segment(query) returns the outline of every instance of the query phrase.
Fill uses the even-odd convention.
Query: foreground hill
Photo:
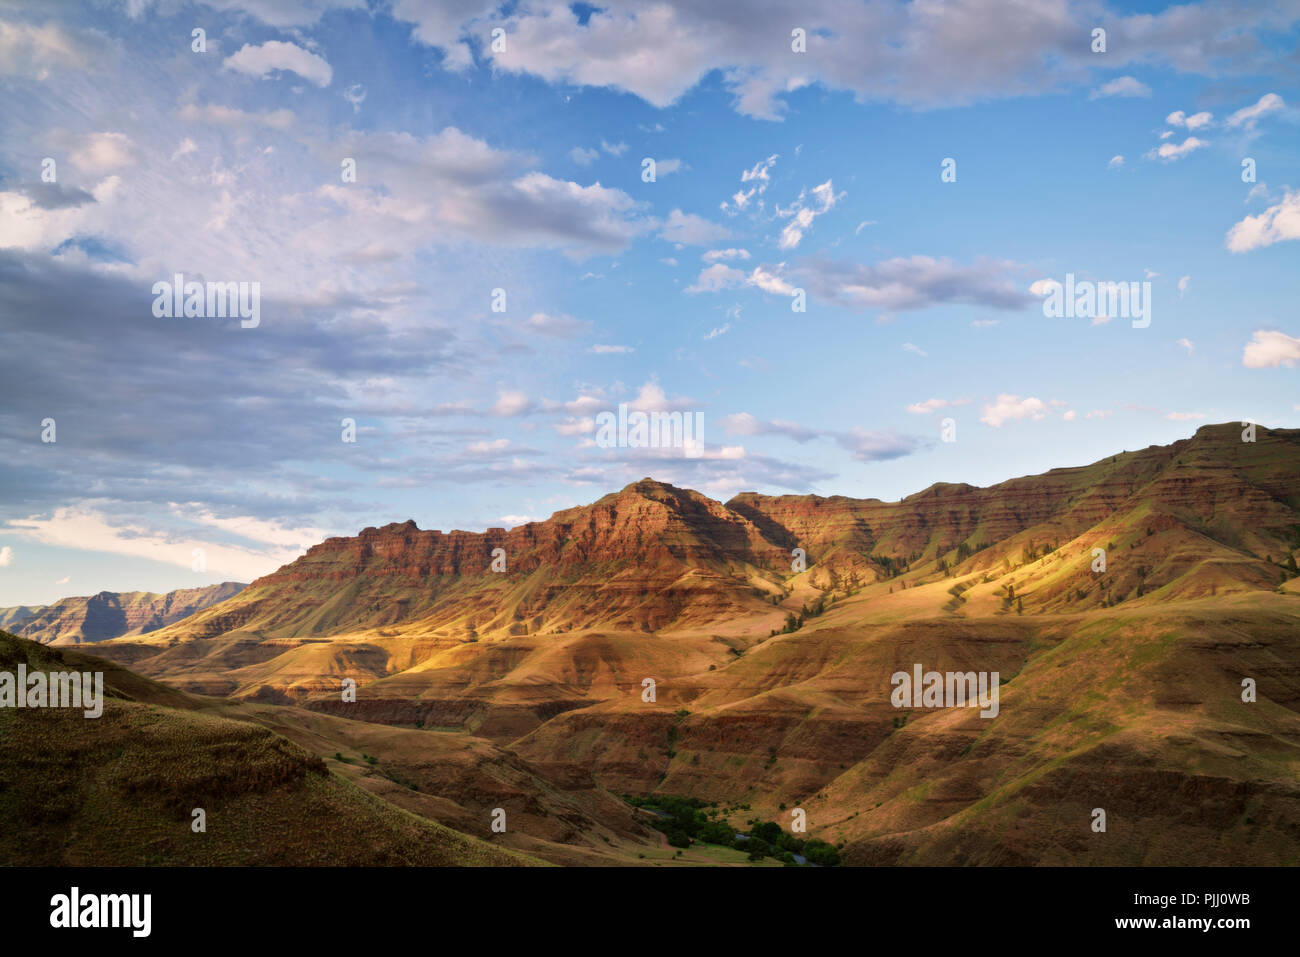
[[[104,591],[93,596],[66,598],[47,606],[24,606],[0,609],[0,627],[44,644],[74,644],[91,643],[119,637],[147,634],[236,595],[246,586],[242,583],[227,582],[216,585],[177,590],[163,594],[144,592],[117,593]]]
[[[722,802],[788,825],[789,808],[807,810],[809,835],[834,841],[850,863],[1300,863],[1300,594],[1294,564],[1300,541],[1300,431],[1262,429],[1252,444],[1229,425],[1204,427],[1189,439],[991,486],[937,485],[895,503],[837,497],[740,495],[725,504],[648,479],[542,522],[484,533],[420,531],[412,522],[327,541],[231,599],[150,635],[107,642],[96,649],[179,688],[414,733],[431,726],[488,741],[548,781],[589,780],[608,793],[675,794]],[[919,664],[927,669],[996,673],[1004,699],[991,721],[965,708],[893,707],[890,676]],[[1112,819],[1105,836],[1090,831],[1090,813],[1100,806]],[[355,703],[338,694],[345,677],[360,686]],[[1257,684],[1257,701],[1241,700],[1244,679]],[[805,549],[807,568],[791,567],[794,548]],[[490,570],[497,548],[505,550],[505,571]]]
[[[30,671],[104,671],[106,700],[101,718],[87,720],[79,710],[0,708],[0,865],[383,865],[514,865],[530,863],[530,859],[474,839],[388,804],[327,770],[321,758],[258,725],[209,713],[205,702],[89,656],[45,646],[0,631],[0,670],[13,674],[21,663]],[[203,808],[208,818],[205,834],[191,831],[192,809]]]

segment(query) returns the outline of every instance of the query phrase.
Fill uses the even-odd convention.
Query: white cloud
[[[751,15],[724,4],[607,0],[593,9],[556,1],[506,5],[507,15],[486,16],[499,5],[488,0],[457,0],[441,13],[435,0],[398,0],[394,15],[420,22],[415,39],[445,48],[470,30],[481,36],[488,21],[505,29],[508,42],[501,51],[482,50],[497,71],[535,75],[552,84],[608,88],[632,93],[660,109],[670,106],[715,72],[739,113],[778,122],[786,109],[785,95],[814,84],[852,93],[859,102],[883,101],[917,107],[948,107],[999,97],[1039,94],[1090,81],[1095,70],[1120,71],[1140,64],[1211,76],[1248,72],[1270,48],[1262,35],[1286,32],[1296,16],[1269,3],[1252,3],[1242,10],[1227,4],[1194,3],[1170,6],[1157,12],[1104,13],[1111,46],[1105,57],[1097,57],[1076,38],[1090,26],[1098,11],[1077,3],[1007,4],[975,0],[939,7],[926,3],[808,0],[767,3]],[[790,24],[805,28],[812,46],[805,56],[790,55]],[[781,43],[774,38],[772,24],[783,23]]]
[[[623,345],[605,344],[595,344],[588,348],[587,352],[591,354],[601,355],[612,354],[629,354],[635,351],[633,347]]]
[[[575,417],[571,416],[553,426],[558,433],[564,436],[585,435],[591,433],[595,427],[595,420],[591,417]]]
[[[906,407],[906,411],[913,414],[929,414],[944,408],[964,406],[970,404],[971,400],[966,398],[951,400],[932,398],[922,402],[912,403]]]
[[[1178,280],[1177,287],[1181,298],[1185,293],[1189,287],[1190,283],[1190,275],[1185,275]]]
[[[1171,412],[1165,415],[1166,420],[1177,421],[1196,421],[1205,419],[1207,417],[1204,413],[1192,412]]]
[[[0,547],[0,567],[8,567],[12,564],[13,556],[13,549],[9,546]]]
[[[719,337],[729,331],[731,327],[729,323],[724,323],[722,326],[713,328],[711,331],[704,336],[705,341]]]
[[[813,429],[802,426],[792,422],[781,420],[763,421],[748,413],[737,413],[723,417],[720,423],[727,434],[752,436],[777,435],[792,439],[797,442],[804,443],[818,437],[821,433]]]
[[[615,144],[611,144],[602,139],[600,145],[602,150],[609,154],[617,157],[622,155],[626,151],[628,147],[626,143],[622,142]]]
[[[38,205],[28,196],[22,193],[0,191],[0,248],[13,248],[32,249],[53,246],[73,236],[85,214],[80,207],[45,209]]]
[[[1253,333],[1252,340],[1245,346],[1242,361],[1244,366],[1250,368],[1268,368],[1280,366],[1295,367],[1300,361],[1300,338],[1294,338],[1279,331],[1258,330]]]
[[[272,27],[282,28],[315,25],[324,13],[331,9],[365,9],[365,0],[207,0],[206,5],[216,9],[237,11],[247,14]],[[125,0],[127,16],[137,19],[152,6],[155,0]],[[415,0],[416,4],[429,0]]]
[[[368,133],[352,131],[321,149],[327,156],[366,156],[366,185],[329,183],[309,195],[344,213],[297,237],[307,253],[317,245],[335,249],[335,235],[380,237],[387,246],[410,249],[465,237],[477,242],[517,246],[559,246],[573,256],[620,252],[636,237],[653,226],[653,222],[640,216],[632,198],[620,190],[556,179],[538,171],[517,173],[532,157],[497,149],[450,126],[439,133],[420,138],[406,133]]]
[[[772,154],[764,160],[760,160],[748,170],[742,171],[741,178],[742,183],[754,181],[765,183],[770,182],[770,172],[778,158],[778,154]]]
[[[284,131],[294,124],[296,117],[288,108],[262,112],[248,112],[235,108],[212,104],[200,106],[195,104],[187,104],[178,109],[178,115],[183,121],[235,127],[261,126]]]
[[[919,309],[942,303],[963,303],[1007,309],[1018,309],[1030,304],[1033,300],[1009,278],[1016,265],[1010,262],[981,260],[967,266],[926,256],[897,257],[870,265],[852,262],[813,261],[804,264],[799,272],[813,293],[822,298],[855,308],[896,310]]]
[[[1260,199],[1266,202],[1271,201],[1272,197],[1266,183],[1260,182],[1252,186],[1242,204],[1247,205],[1258,199]]]
[[[585,167],[589,166],[600,156],[599,151],[593,148],[574,147],[568,154],[571,161],[578,165]]]
[[[0,75],[13,75],[28,76],[42,82],[48,79],[54,69],[82,69],[96,60],[95,45],[82,42],[53,21],[40,25],[0,21]]]
[[[138,151],[131,139],[124,134],[115,132],[91,133],[80,137],[70,154],[70,158],[75,166],[92,173],[101,173],[109,170],[132,165],[136,162]]]
[[[741,176],[742,188],[733,195],[729,204],[726,200],[720,205],[724,212],[733,215],[747,208],[752,199],[762,196],[770,183],[770,172],[777,161],[779,154],[773,154],[764,160],[760,160],[748,170],[743,170]],[[751,182],[755,184],[747,189],[742,185]]]
[[[544,411],[551,412],[561,411],[578,416],[587,416],[608,407],[608,401],[595,395],[584,394],[571,401],[559,403],[547,402],[544,407]]]
[[[523,323],[526,329],[537,334],[555,338],[571,339],[590,329],[590,323],[585,321],[576,319],[566,314],[551,314],[540,312],[535,312]]]
[[[484,50],[497,70],[513,73],[531,73],[549,82],[587,86],[624,88],[659,108],[666,107],[694,85],[707,55],[708,39],[694,34],[668,5],[642,10],[601,9],[593,11],[584,26],[565,4],[522,7],[502,22],[507,31],[507,47],[499,51]],[[443,39],[452,31],[442,26]]]
[[[349,86],[343,92],[343,97],[353,108],[353,113],[359,113],[362,105],[366,98],[367,92],[363,84],[357,83]]]
[[[710,263],[722,261],[743,260],[748,260],[751,258],[750,254],[746,249],[740,248],[728,248],[726,249],[714,250],[706,251],[702,256],[703,260]]]
[[[1146,155],[1150,158],[1157,158],[1169,162],[1173,162],[1187,155],[1195,150],[1209,145],[1208,141],[1202,140],[1193,136],[1189,136],[1180,144],[1169,142],[1164,143]]]
[[[728,238],[731,234],[727,229],[694,214],[685,214],[679,209],[674,209],[662,226],[658,236],[668,241],[688,245],[704,245]]]
[[[395,0],[393,7],[393,19],[415,23],[411,38],[423,44],[440,48],[444,55],[443,68],[460,72],[473,64],[472,51],[462,38],[471,21],[488,15],[500,5],[496,0]]]
[[[996,402],[985,404],[980,421],[993,427],[1001,427],[1006,421],[1019,421],[1025,419],[1040,420],[1046,416],[1048,409],[1043,401],[1035,397],[1022,398],[1011,394],[1000,394]]]
[[[1065,421],[1075,421],[1077,417],[1075,410],[1069,410],[1062,414],[1062,419]]]
[[[1165,122],[1171,125],[1183,127],[1191,131],[1210,125],[1212,121],[1212,114],[1208,112],[1200,112],[1189,116],[1182,111],[1175,111],[1167,116]]]
[[[772,271],[762,266],[755,267],[746,279],[747,283],[769,293],[788,296],[794,293],[795,287],[784,279],[779,273],[785,264],[781,263]]]
[[[660,411],[664,412],[679,411],[690,411],[694,405],[694,400],[684,397],[669,400],[663,389],[655,382],[646,382],[640,389],[636,398],[628,403],[629,410],[647,412]]]
[[[526,394],[520,391],[500,391],[492,409],[492,414],[500,416],[516,416],[531,410],[533,403]]]
[[[11,521],[8,526],[14,533],[45,545],[83,551],[94,551],[145,559],[192,569],[195,549],[201,549],[208,573],[246,581],[262,576],[295,559],[310,545],[320,540],[320,536],[304,541],[296,548],[270,546],[258,549],[166,534],[145,527],[133,525],[113,525],[91,505],[56,509],[49,518],[33,518]]]
[[[901,347],[903,351],[908,351],[926,358],[928,353],[911,342],[904,342]]]
[[[260,519],[252,516],[220,516],[196,502],[173,504],[170,510],[176,515],[248,540],[292,550],[301,550],[326,538],[326,531],[313,527],[288,527],[277,521]]]
[[[1151,89],[1132,76],[1122,76],[1108,82],[1091,93],[1089,98],[1093,100],[1108,97],[1147,97],[1151,95]]]
[[[1177,340],[1177,344],[1185,349],[1189,355],[1194,354],[1195,348],[1194,343],[1190,340],[1186,338],[1181,338]]]
[[[871,462],[895,459],[911,454],[924,445],[924,441],[912,436],[903,435],[890,431],[875,431],[855,428],[846,433],[838,433],[834,435],[836,442],[843,448],[850,452],[853,459],[862,462]]]
[[[1109,169],[1115,169],[1123,166],[1125,161],[1123,155],[1117,154],[1109,160],[1107,167]]]
[[[281,41],[269,41],[260,45],[247,44],[224,61],[223,67],[243,74],[258,77],[265,77],[275,71],[293,72],[307,81],[321,88],[328,86],[332,80],[332,69],[325,59],[293,43]]]
[[[741,284],[745,281],[746,276],[744,272],[721,263],[715,263],[702,270],[694,283],[685,290],[689,293],[716,292],[729,287]]]
[[[1277,112],[1285,108],[1285,103],[1282,97],[1274,93],[1268,93],[1261,97],[1257,103],[1251,106],[1240,109],[1231,114],[1225,123],[1228,128],[1235,128],[1243,126],[1247,129],[1252,129],[1257,121],[1262,117],[1271,113]]]
[[[505,523],[505,527],[514,527],[531,523],[541,519],[526,515],[500,515],[497,520]]]
[[[1300,238],[1300,191],[1286,193],[1281,201],[1255,216],[1248,216],[1233,226],[1227,233],[1225,243],[1230,251],[1238,253],[1269,246],[1278,242]]]
[[[797,199],[786,209],[777,208],[777,216],[791,219],[782,231],[779,245],[781,249],[797,248],[805,232],[810,229],[816,217],[829,211],[843,194],[837,198],[830,179],[812,189],[813,200],[811,204],[805,204],[806,190],[801,191]]]
[[[781,269],[785,269],[785,264],[781,263],[771,268],[759,266],[747,275],[740,269],[734,269],[722,263],[715,263],[701,270],[693,283],[685,289],[690,293],[713,293],[736,286],[752,286],[767,293],[778,295],[793,295],[795,289],[781,274]]]

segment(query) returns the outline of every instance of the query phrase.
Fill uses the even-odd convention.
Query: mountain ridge
[[[1242,442],[1236,426],[1210,426],[1189,439],[989,486],[939,483],[899,501],[742,493],[723,504],[695,491],[645,479],[539,522],[481,533],[422,531],[411,520],[328,540],[225,601],[150,634],[101,642],[94,650],[160,682],[293,722],[351,722],[393,749],[419,748],[421,728],[482,739],[492,754],[516,755],[539,780],[592,782],[583,801],[616,842],[629,832],[600,794],[677,795],[709,800],[780,822],[794,806],[808,811],[809,835],[839,844],[848,863],[1194,863],[1198,847],[1216,843],[1216,860],[1275,864],[1300,861],[1300,841],[1286,823],[1300,816],[1300,589],[1300,430],[1260,430],[1257,443]],[[999,674],[1001,711],[991,722],[964,708],[893,706],[890,675],[916,668]],[[1098,805],[1111,813],[1115,838],[1089,840],[1088,815]],[[1258,701],[1243,703],[1243,676],[1258,682]],[[492,571],[495,548],[504,549],[504,570]],[[348,678],[356,683],[355,700],[339,693]]]
[[[961,569],[986,570],[1000,562],[1018,565],[1021,554],[1067,543],[1080,554],[1086,545],[1141,548],[1137,537],[1166,532],[1165,544],[1197,540],[1217,559],[1214,588],[1255,589],[1278,577],[1270,558],[1294,548],[1297,500],[1285,482],[1300,471],[1300,430],[1263,431],[1257,444],[1240,443],[1234,426],[1204,426],[1190,439],[983,487],[940,482],[894,503],[840,496],[739,494],[724,502],[648,478],[540,521],[482,532],[420,530],[413,520],[364,529],[354,537],[331,537],[232,598],[158,631],[159,638],[209,638],[236,631],[276,638],[317,637],[425,622],[426,629],[479,637],[603,627],[656,631],[693,625],[725,615],[759,617],[789,596],[795,548],[804,549],[807,571],[794,590],[837,590],[905,575],[913,568],[947,575]],[[1177,568],[1167,578],[1193,573],[1207,589],[1211,571]],[[493,572],[494,550],[503,549],[504,575]]]
[[[94,595],[67,597],[43,606],[19,606],[0,609],[0,628],[45,644],[75,644],[94,643],[118,637],[147,634],[237,594],[247,586],[237,582],[225,582],[214,585],[175,590],[166,593],[102,591]]]

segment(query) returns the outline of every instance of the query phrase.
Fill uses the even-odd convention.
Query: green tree
[[[816,839],[809,839],[805,844],[803,854],[809,862],[823,866],[835,866],[840,863],[839,852],[832,844]]]

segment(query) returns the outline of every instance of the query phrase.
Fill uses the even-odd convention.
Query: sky
[[[1300,426],[1300,108],[1300,3],[900,2],[893,0],[758,0],[747,3],[440,0],[106,0],[0,3],[0,607],[112,591],[160,591],[265,575],[325,538],[413,518],[422,529],[510,527],[592,500],[648,475],[724,500],[742,491],[897,499],[942,481],[983,485],[1188,437],[1203,424],[1251,420],[1266,428]],[[623,405],[628,413],[677,412],[702,425],[693,442],[605,442],[599,424]],[[193,312],[204,313],[207,284],[242,283],[257,315],[169,315],[175,275],[200,285]],[[1052,313],[1051,298],[1098,283],[1125,283],[1138,316],[1100,305]]]

